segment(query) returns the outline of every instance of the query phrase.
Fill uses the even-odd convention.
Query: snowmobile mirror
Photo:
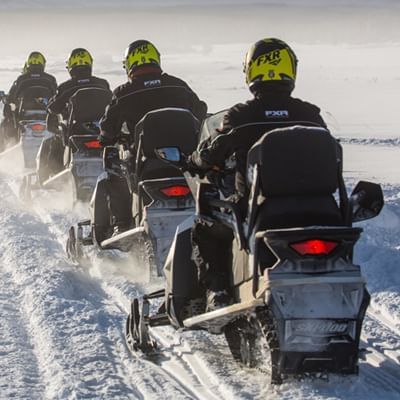
[[[179,166],[182,164],[182,155],[180,149],[177,147],[162,147],[164,148],[159,148],[155,149],[155,153],[158,158],[163,161],[166,161]]]
[[[349,210],[351,213],[351,222],[358,222],[372,218],[378,215],[382,209],[384,204],[383,192],[380,185],[364,181],[360,181],[353,190],[349,200]]]
[[[44,97],[37,97],[39,98],[35,98],[35,101],[39,104],[45,107],[48,105],[49,99]]]

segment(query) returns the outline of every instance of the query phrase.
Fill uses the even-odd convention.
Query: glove
[[[193,176],[197,175],[201,178],[203,178],[208,170],[209,170],[209,167],[204,165],[200,167],[197,163],[195,163],[193,159],[193,155],[189,155],[185,164],[183,171],[187,171]]]

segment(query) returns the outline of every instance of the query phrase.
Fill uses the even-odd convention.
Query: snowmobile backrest
[[[143,156],[149,159],[156,159],[154,149],[163,147],[176,146],[180,148],[183,153],[188,154],[194,151],[197,145],[199,128],[199,121],[195,118],[191,112],[186,109],[176,108],[164,108],[148,112],[136,126],[135,135],[138,139],[141,148],[139,150]]]
[[[37,78],[31,78],[23,80],[18,86],[15,95],[17,99],[23,100],[24,98],[29,99],[40,97],[48,99],[53,96],[54,92],[54,88],[52,83],[48,79],[39,77]]]
[[[269,197],[325,195],[333,194],[338,188],[339,184],[338,180],[339,158],[339,145],[327,129],[314,127],[294,126],[286,128],[275,129],[262,136],[253,146],[248,153],[248,164],[250,171],[252,165],[257,164],[260,177],[261,190],[264,196]]]
[[[104,114],[106,106],[111,102],[112,92],[106,89],[90,87],[80,89],[73,94],[70,99],[70,113],[69,124],[78,124],[88,122],[98,122]]]
[[[185,154],[189,154],[196,149],[199,129],[199,122],[189,110],[178,108],[162,108],[147,113],[136,126],[135,133],[135,143],[137,144],[136,165],[136,172],[139,180],[148,179],[155,179],[167,177],[180,176],[181,174],[175,167],[171,166],[157,158],[154,149],[163,147],[178,146]]]
[[[20,101],[19,106],[19,110],[20,120],[24,115],[26,113],[32,112],[43,111],[46,115],[46,107],[49,99],[52,95],[52,91],[49,87],[43,86],[30,86],[23,89],[25,90],[20,89],[19,96]]]

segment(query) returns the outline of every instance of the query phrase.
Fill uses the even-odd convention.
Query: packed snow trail
[[[100,252],[90,249],[88,265],[76,266],[67,261],[64,249],[68,227],[87,215],[86,207],[72,211],[56,204],[56,193],[35,193],[31,205],[22,204],[17,197],[20,179],[0,175],[0,191],[2,200],[0,244],[1,258],[0,272],[1,338],[0,387],[7,397],[42,399],[63,398],[230,399],[377,399],[396,399],[400,397],[399,322],[400,306],[398,268],[400,258],[398,233],[400,225],[400,186],[392,184],[385,186],[386,205],[380,217],[362,224],[365,230],[356,252],[356,261],[361,263],[372,295],[372,303],[366,319],[362,337],[362,345],[366,350],[366,361],[361,361],[359,377],[330,377],[328,381],[307,379],[301,381],[291,380],[280,386],[271,386],[266,375],[259,371],[240,367],[233,360],[223,337],[210,335],[204,332],[180,332],[166,326],[152,329],[152,335],[160,345],[162,356],[155,362],[147,360],[142,356],[132,357],[125,346],[124,325],[131,297],[162,287],[161,278],[150,284],[145,281],[143,270],[132,264],[128,256],[115,252]]]
[[[10,338],[4,333],[1,343],[9,346],[2,351],[12,363],[2,363],[2,374],[9,377],[1,383],[8,382],[7,387],[3,387],[3,393],[15,394],[19,397],[34,398],[162,398],[173,394],[173,398],[189,398],[190,394],[177,382],[154,370],[153,366],[140,359],[132,360],[126,350],[123,329],[124,313],[103,291],[100,285],[81,270],[66,261],[63,247],[45,223],[34,214],[24,211],[7,183],[1,180],[0,185],[3,206],[0,212],[0,221],[2,225],[2,239],[0,245],[2,256],[2,276],[1,287],[4,320],[9,322],[6,331]],[[8,299],[4,297],[8,292],[12,296]],[[24,346],[20,348],[19,343],[23,340]]]

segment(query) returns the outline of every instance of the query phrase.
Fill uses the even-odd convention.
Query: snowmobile
[[[348,197],[342,175],[341,152],[337,142],[325,128],[295,126],[272,130],[262,136],[248,152],[247,177],[249,196],[247,211],[244,216],[236,203],[215,195],[215,187],[188,172],[184,174],[197,200],[196,219],[207,224],[221,224],[233,231],[232,260],[229,275],[229,292],[233,300],[231,304],[206,313],[205,289],[199,281],[197,269],[192,259],[191,234],[194,217],[183,222],[178,228],[164,267],[166,282],[164,289],[132,299],[130,311],[126,323],[126,341],[131,352],[156,356],[160,351],[150,332],[157,326],[169,325],[182,330],[205,330],[213,334],[224,334],[233,358],[249,367],[267,367],[272,383],[278,384],[288,377],[334,373],[345,374],[357,374],[360,336],[363,320],[370,298],[359,266],[353,263],[354,247],[362,232],[361,228],[351,226],[356,222],[377,216],[384,204],[380,185],[361,181]],[[178,147],[157,149],[158,156],[184,171],[188,168],[185,155]],[[260,130],[260,123],[236,128],[238,134],[252,135],[254,130]],[[149,313],[156,306],[150,303],[164,299],[157,312]],[[224,140],[222,136],[214,140]]]
[[[103,250],[116,249],[130,253],[140,263],[145,265],[150,275],[161,275],[163,265],[177,226],[189,216],[194,214],[194,200],[185,180],[176,168],[169,166],[157,158],[154,153],[154,148],[180,143],[185,152],[192,152],[198,143],[199,122],[190,111],[180,108],[164,108],[148,112],[135,127],[135,138],[131,144],[128,132],[122,152],[114,147],[106,147],[104,154],[104,162],[105,172],[99,179],[91,201],[91,210],[92,220],[79,222],[77,228],[71,227],[67,244],[67,253],[73,260],[79,260],[83,253],[82,245],[96,245]],[[131,204],[129,211],[129,230],[116,234],[113,230],[113,218],[107,198],[110,190],[118,192],[123,204]],[[115,180],[119,180],[118,185],[113,187]],[[87,227],[90,231],[85,235]]]
[[[102,148],[97,138],[100,132],[99,121],[111,99],[111,92],[107,90],[98,88],[84,88],[77,91],[69,100],[69,116],[68,121],[62,123],[60,133],[53,133],[42,141],[37,155],[35,172],[24,177],[20,191],[22,197],[30,199],[31,191],[36,189],[55,190],[60,191],[70,187],[73,192],[73,201],[89,201],[98,177],[103,171]]]
[[[51,134],[47,131],[46,122],[46,106],[51,95],[49,88],[44,86],[32,86],[25,89],[23,96],[19,100],[18,109],[15,114],[17,116],[14,121],[16,137],[2,137],[2,148],[7,148],[7,153],[22,150],[24,166],[26,168],[35,168],[35,160],[40,146],[43,139],[48,138]]]

